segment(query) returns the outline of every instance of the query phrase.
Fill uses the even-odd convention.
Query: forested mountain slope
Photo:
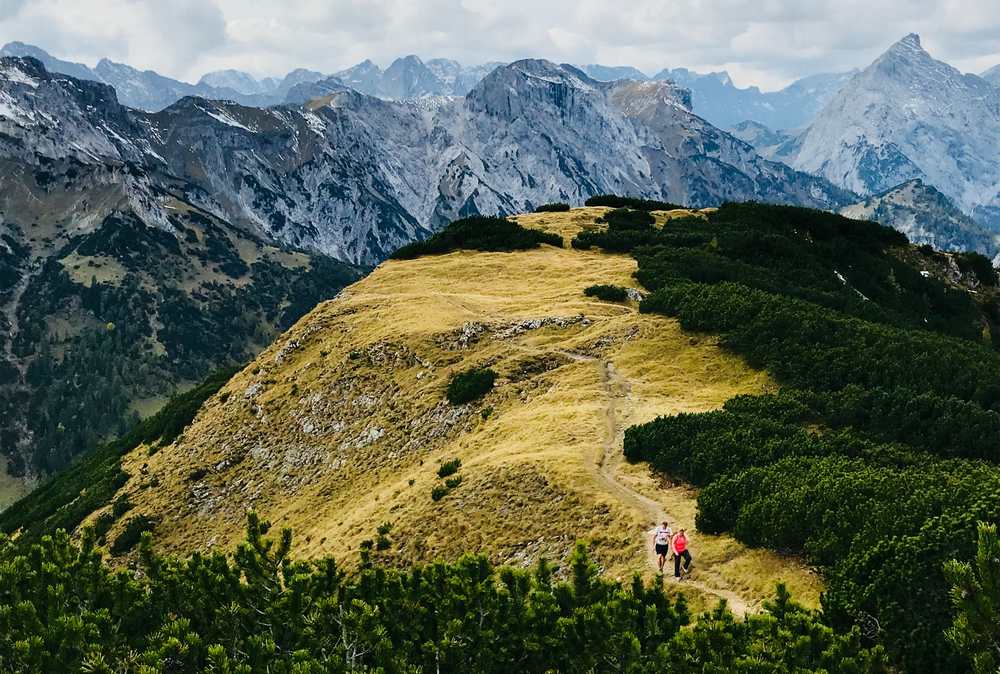
[[[1,470],[20,476],[42,475],[66,466],[75,455],[134,423],[135,416],[154,408],[176,388],[199,380],[219,365],[245,362],[314,304],[333,295],[361,273],[357,268],[276,241],[264,232],[235,225],[204,205],[210,200],[191,183],[158,169],[151,143],[129,111],[118,104],[110,86],[48,74],[37,61],[5,58],[0,59],[0,448]]]
[[[963,671],[968,664],[944,637],[952,618],[943,562],[973,558],[977,520],[996,521],[1000,475],[1000,355],[997,351],[997,274],[984,257],[914,247],[895,230],[826,213],[787,207],[730,204],[711,211],[589,208],[519,216],[516,222],[484,218],[456,223],[426,242],[410,245],[335,300],[320,305],[233,379],[220,378],[169,409],[174,423],[158,420],[117,446],[110,446],[0,517],[0,526],[31,541],[54,525],[86,530],[122,564],[134,564],[140,535],[150,530],[156,549],[182,553],[228,551],[241,539],[246,506],[298,531],[297,557],[330,555],[352,569],[355,563],[400,566],[474,550],[519,567],[544,557],[574,569],[573,540],[587,541],[596,562],[612,577],[652,573],[648,527],[664,517],[695,532],[696,574],[678,589],[697,602],[726,598],[738,614],[753,614],[774,580],[782,579],[807,602],[820,585],[796,560],[767,550],[792,551],[822,570],[824,622],[886,651],[904,671]],[[597,203],[656,209],[670,205],[609,199]],[[103,485],[77,497],[73,480]]]
[[[319,306],[209,400],[183,434],[161,447],[138,446],[123,459],[124,476],[84,522],[99,523],[110,547],[138,522],[154,530],[158,549],[174,552],[230,549],[243,535],[246,507],[297,530],[299,556],[331,555],[352,564],[358,546],[384,522],[390,523],[393,548],[381,555],[396,566],[480,550],[497,562],[528,566],[543,556],[563,564],[577,539],[593,540],[592,553],[608,574],[625,580],[634,572],[651,576],[647,530],[664,515],[693,528],[693,494],[680,484],[663,493],[646,472],[621,463],[621,434],[626,426],[669,412],[713,409],[734,394],[762,391],[768,379],[721,353],[713,340],[690,339],[670,320],[639,315],[636,302],[610,303],[583,294],[593,284],[630,285],[635,263],[628,257],[547,245],[522,252],[461,252],[388,262],[333,300]],[[814,576],[790,559],[741,547],[726,537],[704,537],[698,543],[702,571],[689,597],[703,607],[724,596],[741,612],[756,610],[780,579],[804,602],[815,603],[819,587]],[[518,217],[519,223],[557,233],[566,243],[582,229],[595,228],[606,207]],[[454,403],[445,394],[452,376],[483,367],[496,373],[496,381],[485,397]],[[15,507],[1,520],[6,530],[48,518],[44,494]],[[55,516],[48,525],[76,526],[77,521]],[[461,462],[452,476],[443,466],[456,458]],[[63,511],[80,511],[71,500]],[[126,514],[114,502],[130,504]]]
[[[1000,519],[1000,354],[997,350],[997,272],[984,256],[940,253],[928,247],[912,248],[900,233],[877,225],[808,210],[756,205],[727,205],[705,219],[674,220],[661,230],[632,215],[612,224],[608,232],[582,235],[573,245],[632,252],[638,263],[636,277],[651,293],[640,305],[644,314],[676,316],[685,330],[721,337],[725,349],[773,375],[781,388],[766,394],[733,397],[720,412],[668,415],[625,431],[624,451],[631,460],[649,461],[657,471],[699,486],[697,526],[704,532],[730,532],[749,545],[801,552],[821,569],[828,585],[822,601],[827,618],[835,627],[861,626],[909,672],[966,671],[967,664],[945,639],[949,594],[942,566],[950,557],[972,558],[977,522]]]

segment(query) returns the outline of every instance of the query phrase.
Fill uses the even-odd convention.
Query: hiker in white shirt
[[[661,525],[656,528],[654,532],[653,542],[658,561],[659,572],[662,573],[668,555],[671,552],[670,545],[673,535],[673,533],[666,520],[664,520]]]

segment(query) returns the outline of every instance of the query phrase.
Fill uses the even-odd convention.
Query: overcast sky
[[[635,65],[651,75],[665,67],[687,67],[701,71],[727,69],[739,85],[775,89],[802,75],[843,70],[866,65],[885,48],[909,32],[920,33],[925,49],[963,70],[975,73],[1000,62],[1000,15],[996,0],[575,0],[49,0],[0,0],[0,43],[16,40],[39,45],[56,56],[93,65],[101,56],[194,82],[206,71],[235,67],[259,75],[279,75],[299,66],[330,73],[369,57],[384,67],[395,57],[413,52],[424,58],[447,57],[470,63],[538,56],[561,62]]]

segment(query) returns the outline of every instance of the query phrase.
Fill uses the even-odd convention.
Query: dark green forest
[[[231,558],[220,554],[174,559],[153,554],[148,537],[140,547],[139,570],[112,571],[95,549],[91,532],[77,545],[61,532],[27,548],[0,535],[0,672],[229,672],[233,673],[392,672],[631,672],[890,672],[882,649],[864,647],[859,629],[841,634],[822,624],[817,614],[797,606],[780,586],[764,613],[739,621],[723,607],[693,619],[682,597],[672,601],[658,584],[621,584],[604,580],[581,543],[562,570],[541,561],[533,571],[493,567],[482,555],[401,570],[382,567],[368,545],[362,553],[361,570],[346,576],[331,558],[305,562],[291,559],[292,532],[284,530],[277,539],[267,539],[269,525],[250,513],[246,540]]]
[[[961,256],[970,281],[984,291],[976,294],[924,272],[941,253],[911,248],[903,235],[885,227],[800,208],[729,203],[707,217],[670,220],[662,230],[623,216],[610,220],[606,231],[584,233],[573,245],[631,252],[639,263],[637,278],[651,291],[640,310],[676,317],[685,330],[721,335],[723,346],[773,375],[782,386],[775,394],[735,397],[720,411],[661,418],[627,430],[624,449],[628,459],[648,461],[657,469],[701,487],[697,525],[706,532],[730,532],[746,544],[801,554],[823,570],[827,588],[823,598],[824,620],[840,631],[861,625],[876,626],[865,643],[884,645],[893,660],[909,672],[966,671],[969,662],[947,641],[949,585],[943,570],[946,560],[974,557],[977,522],[1000,520],[1000,357],[996,320],[996,272],[972,253]]]
[[[561,247],[563,243],[561,237],[555,234],[525,228],[515,222],[499,217],[474,216],[457,220],[425,240],[411,243],[403,246],[390,255],[390,259],[402,260],[412,259],[426,255],[442,254],[460,249],[499,252],[533,249],[545,244]]]
[[[0,370],[10,375],[0,380],[0,459],[5,459],[13,475],[46,475],[66,468],[77,455],[111,438],[121,436],[139,420],[131,405],[137,399],[164,397],[217,368],[242,363],[319,302],[329,298],[361,275],[358,269],[317,255],[303,256],[306,265],[289,265],[264,253],[249,266],[240,258],[237,243],[264,252],[266,243],[192,209],[171,219],[172,232],[149,227],[132,215],[112,213],[91,233],[72,239],[30,276],[18,307],[18,329],[11,345],[12,354],[26,365],[24,377],[0,356]],[[87,260],[82,267],[93,272],[87,284],[74,279],[66,265],[69,259]],[[121,269],[121,278],[99,281],[98,275],[110,259]],[[27,271],[11,270],[15,277]]]

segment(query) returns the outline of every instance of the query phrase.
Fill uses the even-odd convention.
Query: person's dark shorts
[[[664,556],[669,554],[669,544],[655,544],[655,551],[657,555],[664,555]]]

